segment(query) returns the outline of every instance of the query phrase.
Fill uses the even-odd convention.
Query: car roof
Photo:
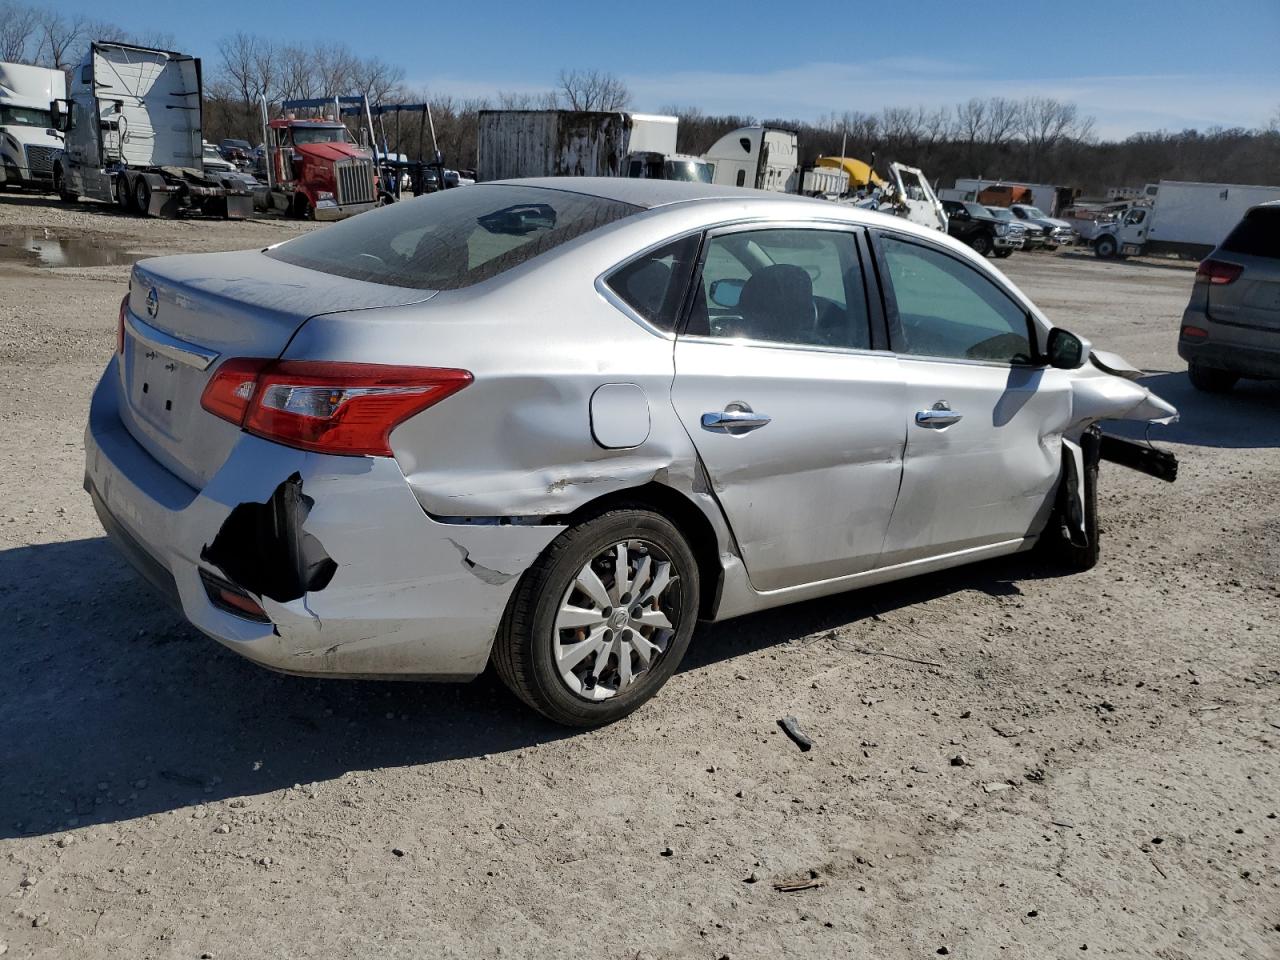
[[[497,181],[487,181],[476,186],[498,183],[551,189],[594,196],[650,209],[671,204],[700,200],[745,200],[763,202],[795,201],[805,199],[796,195],[739,187],[681,181],[616,177],[544,177]],[[814,199],[815,204],[824,204],[828,202]]]

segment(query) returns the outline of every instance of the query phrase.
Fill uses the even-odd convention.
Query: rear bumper
[[[1188,308],[1184,313],[1182,323],[1206,330],[1210,335],[1204,340],[1194,340],[1179,336],[1178,355],[1189,363],[1194,362],[1210,368],[1224,370],[1242,377],[1260,379],[1280,379],[1280,331],[1263,331],[1214,322],[1200,309]]]
[[[508,599],[522,573],[562,528],[553,526],[445,524],[425,515],[393,459],[338,457],[300,452],[244,434],[218,473],[198,492],[161,466],[127,431],[119,416],[114,359],[94,392],[86,435],[86,485],[109,537],[130,563],[175,604],[195,627],[249,659],[272,669],[299,674],[467,679],[482,671]],[[227,519],[270,507],[281,488],[296,483],[297,501],[305,504],[288,536],[309,543],[333,564],[327,575],[293,598],[261,560],[273,556],[271,545],[247,536],[245,523]],[[201,568],[229,580],[227,566],[237,570],[237,584],[258,600],[272,622],[263,623],[230,613],[210,601],[200,574]]]

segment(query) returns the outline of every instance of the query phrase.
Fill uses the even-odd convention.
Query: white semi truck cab
[[[73,71],[69,100],[54,100],[50,107],[55,126],[64,132],[64,150],[54,158],[53,187],[69,203],[82,197],[115,203],[127,210],[147,216],[175,217],[184,209],[232,218],[252,216],[253,196],[241,180],[203,169],[202,80],[200,59],[185,54],[111,42],[93,42],[84,61]]]
[[[47,191],[52,187],[54,158],[63,148],[61,135],[54,129],[50,109],[51,101],[66,97],[64,71],[0,61],[0,186],[31,188]]]

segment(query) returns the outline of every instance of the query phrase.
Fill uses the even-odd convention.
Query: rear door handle
[[[916,412],[915,417],[916,424],[923,427],[938,429],[952,425],[962,420],[962,415],[952,412],[947,401],[938,401],[929,409]]]
[[[701,418],[701,426],[706,430],[731,431],[746,431],[762,427],[771,422],[771,417],[749,410],[741,410],[727,409],[723,411],[704,413]]]

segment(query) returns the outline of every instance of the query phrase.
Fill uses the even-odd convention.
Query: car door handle
[[[916,412],[915,419],[917,425],[929,428],[943,428],[954,424],[962,420],[962,415],[951,411],[948,403],[940,400],[929,409]]]
[[[701,418],[701,426],[705,429],[727,431],[741,430],[745,431],[760,428],[771,422],[771,417],[763,414],[748,410],[728,410],[704,413]]]

